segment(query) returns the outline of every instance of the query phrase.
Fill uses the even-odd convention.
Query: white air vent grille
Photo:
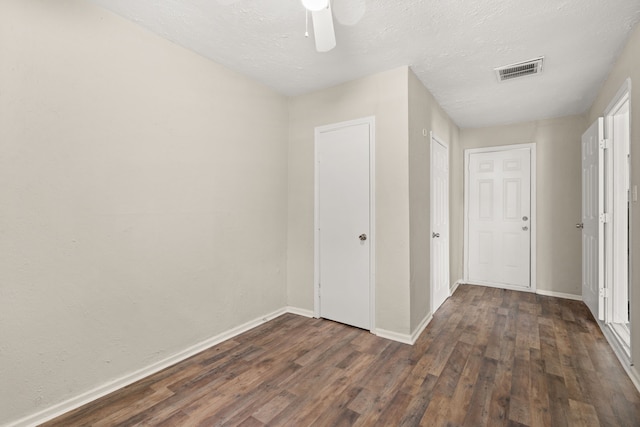
[[[543,63],[544,57],[535,58],[535,59],[499,67],[494,69],[499,82],[541,73],[543,69]]]

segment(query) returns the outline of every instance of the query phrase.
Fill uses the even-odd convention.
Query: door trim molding
[[[430,170],[430,185],[429,191],[432,192],[433,176],[433,147],[435,142],[446,148],[447,152],[447,160],[449,163],[449,175],[447,178],[447,199],[450,205],[451,198],[450,183],[450,149],[449,144],[432,131],[430,131],[430,146],[429,144],[430,156],[429,164]],[[433,246],[434,240],[431,236],[433,232],[433,227],[431,219],[430,219],[429,230],[430,252],[429,260],[430,270],[430,309],[431,313],[435,313],[436,310],[434,306],[433,265],[433,259],[434,253]],[[449,262],[447,264],[448,271],[447,272],[448,283],[447,284],[448,294],[447,298],[451,296],[450,274],[450,255],[448,252],[447,257]],[[450,242],[451,238],[450,216],[451,217],[449,206],[447,209],[449,230],[447,234],[448,241],[447,246],[447,250],[450,251],[451,246]],[[430,212],[430,218],[432,213]]]
[[[620,195],[620,190],[615,188],[616,178],[619,174],[625,173],[614,166],[614,160],[620,160],[619,142],[614,131],[614,120],[623,104],[628,103],[628,109],[626,125],[628,154],[631,155],[633,148],[633,141],[631,137],[632,105],[631,100],[632,80],[628,77],[622,84],[603,113],[603,137],[610,142],[605,161],[604,183],[607,195],[604,201],[604,211],[612,214],[612,222],[604,224],[604,232],[605,238],[604,253],[605,273],[603,286],[610,294],[605,298],[604,311],[604,325],[608,326],[615,322],[614,305],[615,292],[614,285],[619,282],[617,271],[621,267],[615,263],[619,258],[613,256],[620,249],[618,245],[620,240],[628,242],[622,250],[627,252],[627,261],[626,266],[627,275],[625,283],[628,285],[627,303],[629,303],[630,319],[634,317],[634,307],[633,302],[634,291],[633,286],[628,286],[633,283],[634,266],[632,261],[634,252],[632,239],[633,227],[632,219],[635,208],[633,198],[629,200],[627,205],[628,211],[615,203],[614,194]],[[633,191],[632,170],[632,164],[628,163],[627,189],[630,197]],[[621,215],[626,217],[626,231],[619,228],[616,224]],[[631,344],[631,338],[629,343],[620,344],[623,353],[625,353],[624,347]],[[620,339],[616,333],[610,334],[615,340]]]
[[[376,305],[375,300],[375,244],[376,240],[375,213],[375,115],[366,117],[322,126],[315,127],[314,138],[314,280],[313,284],[314,294],[314,317],[320,318],[320,270],[319,257],[320,253],[319,238],[319,168],[317,167],[318,155],[318,143],[319,135],[322,133],[356,125],[369,124],[369,216],[370,226],[369,230],[370,250],[369,293],[370,303],[370,323],[369,327],[372,332],[376,330],[375,326],[376,322],[375,309]]]
[[[530,255],[530,287],[524,289],[535,293],[537,289],[537,207],[536,208],[537,191],[536,143],[525,143],[523,144],[517,144],[469,149],[464,150],[464,242],[463,275],[465,283],[474,284],[470,282],[468,273],[469,267],[468,263],[469,259],[469,231],[468,227],[469,211],[469,192],[470,188],[469,177],[469,167],[470,155],[478,153],[497,152],[526,149],[530,149],[530,155],[531,165],[530,169],[531,179],[531,208],[530,217],[531,235],[530,242],[531,246]],[[512,289],[499,284],[476,283],[485,286],[498,287],[508,289]],[[521,287],[517,290],[524,290]]]

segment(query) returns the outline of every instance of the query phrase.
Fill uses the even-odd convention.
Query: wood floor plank
[[[582,402],[571,399],[569,400],[571,425],[590,427],[596,427],[600,426],[600,422],[599,422],[595,408],[591,405],[586,404]]]
[[[188,422],[189,417],[185,413],[180,410],[176,412],[161,422],[148,423],[145,425],[152,425],[156,427],[170,427],[186,425]]]
[[[494,359],[485,357],[482,363],[478,380],[474,386],[474,390],[463,425],[471,427],[476,426],[484,426],[488,425],[489,410],[491,397],[493,393],[494,379],[497,369],[498,362]]]
[[[530,382],[530,413],[532,426],[547,426],[551,425],[551,414],[549,408],[549,395],[544,366],[544,361],[541,357],[541,352],[537,349],[530,349],[530,364],[529,368]]]
[[[472,346],[462,342],[458,342],[450,356],[440,376],[436,385],[438,392],[448,397],[452,397],[457,386],[463,370],[471,353]]]
[[[514,418],[510,415],[514,411],[512,403],[513,399],[511,394],[512,386],[512,371],[513,369],[509,363],[505,363],[501,360],[498,364],[494,381],[494,385],[490,402],[488,419],[490,420],[490,425],[498,427],[507,425],[510,419]]]
[[[46,423],[44,427],[107,426],[332,426],[474,426],[546,427],[551,426],[640,426],[640,395],[619,363],[586,306],[580,302],[494,288],[461,285],[453,296],[445,302],[413,347],[383,339],[368,332],[330,321],[286,314],[149,377]]]
[[[473,395],[478,376],[482,365],[483,358],[481,350],[470,354],[455,391],[451,399],[447,414],[447,418],[450,422],[462,425],[467,414],[464,408],[468,408]]]
[[[117,411],[113,411],[95,422],[92,425],[96,427],[106,427],[121,424],[129,418],[131,413],[140,413],[160,402],[161,402],[171,397],[175,394],[166,388],[157,391],[143,400],[137,400],[129,405]]]
[[[243,427],[262,427],[266,424],[264,424],[258,420],[252,417],[250,417],[236,425]]]
[[[433,391],[437,382],[437,377],[431,375],[427,375],[422,384],[418,392],[414,394],[398,424],[399,426],[404,427],[419,425],[419,423],[425,413],[433,395]]]
[[[444,395],[437,393],[433,395],[433,396],[423,416],[420,421],[419,426],[438,427],[448,425],[447,414],[451,399]]]
[[[549,373],[546,374],[547,381],[547,385],[549,392],[549,402],[551,417],[554,424],[560,427],[569,426],[569,421],[568,416],[570,412],[569,407],[569,403],[566,389],[563,378]]]

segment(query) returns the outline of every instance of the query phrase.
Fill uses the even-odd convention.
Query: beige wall
[[[408,87],[409,93],[409,185],[410,207],[410,284],[411,332],[415,331],[427,315],[431,313],[430,290],[430,244],[431,240],[430,207],[430,142],[429,131],[433,131],[438,137],[449,145],[450,162],[452,159],[451,152],[459,146],[459,129],[445,113],[431,94],[410,69],[409,71]],[[427,136],[423,136],[423,130],[427,130]],[[455,199],[457,195],[450,195]]]
[[[574,227],[581,220],[581,165],[580,144],[581,136],[585,129],[586,121],[582,116],[567,117],[512,125],[477,129],[462,129],[461,134],[461,150],[475,148],[526,143],[536,143],[537,157],[537,290],[581,296],[581,232]],[[453,227],[461,230],[463,226],[463,201],[461,196],[456,202],[454,218],[457,223]],[[457,176],[463,176],[464,153],[457,153],[453,174]],[[456,235],[455,245],[456,259],[462,260],[463,248],[463,233]],[[463,180],[456,183],[457,188],[452,188],[452,193],[463,194]],[[462,278],[462,264],[456,267],[457,274]]]
[[[314,127],[375,115],[376,125],[375,157],[376,171],[375,181],[376,191],[375,231],[376,235],[376,327],[404,334],[409,334],[409,213],[407,116],[408,112],[407,85],[408,67],[402,67],[324,90],[292,98],[289,102],[289,142],[288,243],[287,288],[289,305],[313,311],[314,236],[313,232],[314,208]]]
[[[287,100],[265,87],[187,51],[101,9],[79,0],[3,0],[0,4],[0,214],[0,425],[37,411],[163,359],[194,344],[286,305]]]
[[[407,335],[413,332],[430,312],[429,289],[430,280],[429,271],[429,138],[422,135],[423,129],[432,130],[453,146],[458,145],[458,129],[439,106],[433,97],[407,66],[320,91],[290,99],[289,105],[290,133],[289,162],[288,300],[290,305],[313,310],[313,260],[314,129],[318,126],[374,115],[376,122],[376,328]]]
[[[630,143],[631,157],[631,185],[640,186],[640,34],[640,25],[634,31],[621,55],[600,91],[590,110],[588,123],[595,121],[598,116],[602,116],[605,110],[625,80],[629,77],[632,81],[631,104],[631,139]],[[631,299],[632,315],[631,324],[632,360],[637,364],[631,368],[635,370],[636,377],[640,378],[640,370],[637,365],[640,358],[640,271],[636,266],[640,265],[640,209],[636,201],[631,208],[631,246],[632,254],[631,267],[632,271],[631,284]]]

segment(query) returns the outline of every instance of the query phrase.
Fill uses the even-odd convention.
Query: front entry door
[[[364,120],[320,128],[316,132],[316,256],[319,316],[365,329],[371,329],[370,314],[371,310],[370,275],[371,258],[370,193],[370,160],[372,128],[372,121]]]
[[[449,270],[449,162],[448,147],[441,141],[432,135],[431,140],[431,182],[430,186],[431,200],[431,296],[432,303],[431,308],[433,314],[450,295]]]
[[[467,169],[468,179],[467,184],[468,194],[467,205],[467,283],[494,286],[514,289],[531,288],[531,231],[532,227],[531,190],[531,147],[490,151],[468,153]]]

